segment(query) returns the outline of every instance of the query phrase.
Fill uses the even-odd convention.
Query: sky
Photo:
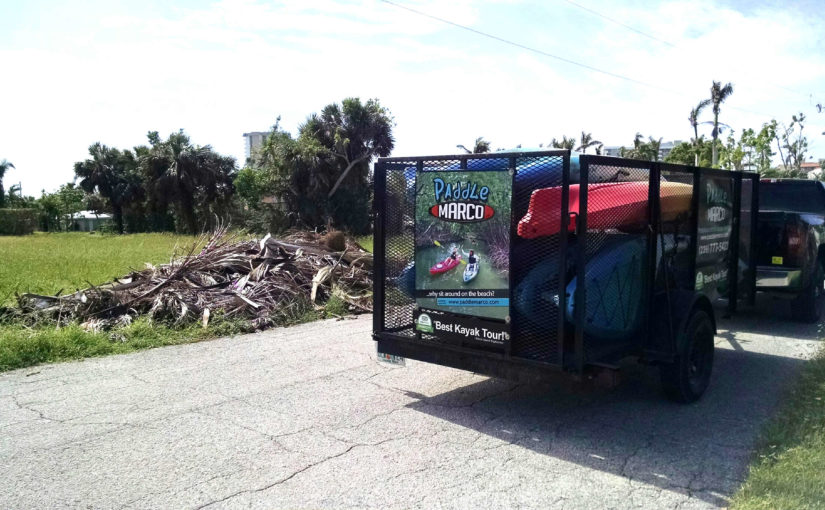
[[[183,128],[195,142],[243,160],[243,132],[268,130],[280,115],[282,127],[294,133],[309,114],[347,97],[377,98],[395,117],[395,156],[453,154],[483,135],[495,148],[532,147],[586,131],[607,145],[631,145],[636,132],[666,140],[689,140],[693,133],[687,119],[690,109],[708,95],[712,80],[734,83],[734,93],[722,106],[720,120],[738,132],[774,119],[788,124],[794,113],[806,114],[810,160],[825,158],[825,109],[820,113],[815,105],[825,103],[825,13],[820,1],[572,0],[392,0],[396,5],[378,0],[318,0],[124,1],[98,0],[75,2],[29,0],[0,4],[0,156],[17,166],[6,174],[5,187],[20,182],[27,196],[53,190],[74,179],[73,163],[86,158],[89,145],[98,142],[123,149],[146,143],[146,132],[157,129],[163,136]],[[404,7],[467,27],[463,28],[409,11]],[[700,134],[710,135],[710,127],[702,124]],[[700,120],[711,120],[709,108]]]

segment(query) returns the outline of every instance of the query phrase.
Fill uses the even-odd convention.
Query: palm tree
[[[583,130],[581,134],[580,145],[574,150],[585,153],[588,148],[601,145],[602,144],[599,140],[594,140],[591,133],[585,133]]]
[[[575,146],[576,142],[574,137],[568,138],[564,135],[562,139],[563,140],[559,141],[554,137],[550,143],[551,147],[562,149],[573,150]]]
[[[482,137],[479,137],[475,140],[472,151],[463,145],[459,144],[455,147],[463,149],[467,154],[476,154],[487,153],[491,151],[491,147],[490,142],[486,140]]]
[[[113,216],[118,231],[121,235],[124,231],[123,220],[123,209],[143,195],[143,189],[139,176],[136,171],[137,163],[132,153],[127,150],[122,152],[115,148],[108,147],[97,142],[89,147],[90,159],[75,163],[74,170],[77,178],[80,178],[80,188],[89,193],[98,193],[107,199],[112,208]]]
[[[153,201],[164,205],[175,201],[179,212],[189,232],[194,234],[199,231],[195,209],[197,204],[204,206],[223,200],[232,193],[232,181],[235,171],[235,163],[234,158],[223,156],[213,151],[211,146],[198,146],[191,144],[188,136],[181,130],[177,133],[172,133],[166,141],[161,141],[150,132],[150,143],[154,144],[140,163],[151,184],[151,190]]]
[[[482,137],[478,137],[474,143],[473,153],[475,154],[486,153],[490,152],[491,148],[490,142],[486,140]]]
[[[5,204],[5,195],[4,191],[3,182],[4,174],[11,168],[16,168],[13,164],[5,159],[0,162],[0,208],[3,208]]]
[[[714,115],[712,137],[713,141],[712,150],[712,166],[716,167],[718,163],[718,151],[717,142],[719,131],[719,120],[720,106],[733,92],[733,86],[730,82],[722,87],[721,82],[713,81],[710,100],[713,106],[712,107]]]
[[[698,128],[698,118],[702,110],[712,103],[710,99],[703,99],[691,111],[688,119],[694,131],[694,137],[691,141],[695,151],[694,166],[698,166],[698,157],[699,159],[698,150],[699,143]]]

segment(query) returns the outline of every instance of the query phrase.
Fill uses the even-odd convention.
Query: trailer
[[[664,392],[673,400],[689,403],[701,397],[708,385],[712,368],[716,325],[714,302],[726,299],[727,313],[735,313],[739,300],[753,300],[755,285],[754,235],[759,181],[756,174],[590,155],[556,150],[379,159],[374,170],[375,258],[373,335],[381,358],[398,360],[408,358],[510,379],[531,380],[563,375],[584,379],[616,371],[622,359],[632,357],[659,367]]]

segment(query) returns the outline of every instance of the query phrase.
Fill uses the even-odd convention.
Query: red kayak
[[[439,262],[430,268],[430,274],[434,275],[446,272],[454,268],[460,264],[461,257],[459,254],[455,260],[449,257],[442,262]]]
[[[644,224],[647,218],[648,204],[648,182],[620,182],[618,183],[601,183],[588,185],[588,229],[603,229],[625,227]],[[551,187],[536,190],[532,193],[527,214],[519,221],[517,233],[520,237],[530,239],[560,233],[561,197],[563,187]],[[660,182],[660,201],[663,221],[669,221],[690,209],[692,193],[692,185],[672,182]],[[569,189],[569,211],[578,213],[579,209],[579,184],[570,184]],[[569,231],[575,232],[575,222],[571,221],[569,225]]]

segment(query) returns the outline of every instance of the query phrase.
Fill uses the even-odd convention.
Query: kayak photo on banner
[[[416,302],[419,307],[477,317],[504,319],[509,316],[509,254],[511,213],[510,208],[512,177],[508,171],[445,171],[441,172],[422,172],[417,176],[415,227]]]

